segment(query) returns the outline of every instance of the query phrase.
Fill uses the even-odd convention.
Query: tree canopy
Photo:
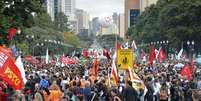
[[[136,25],[129,28],[127,34],[131,39],[134,39],[139,43],[143,42],[148,43],[156,41],[169,40],[171,46],[173,47],[180,48],[181,44],[181,43],[185,42],[189,40],[191,41],[194,40],[197,45],[201,43],[200,36],[201,38],[201,33],[200,35],[201,29],[201,12],[200,14],[201,8],[201,1],[199,0],[159,0],[156,5],[152,5],[144,10],[138,18]]]
[[[102,47],[107,48],[113,48],[115,45],[115,41],[123,42],[123,40],[120,36],[119,38],[119,35],[113,34],[109,34],[111,35],[102,35],[97,37],[97,41],[99,42]]]
[[[8,29],[12,27],[16,28],[16,29],[20,28],[25,27],[25,28],[30,27],[33,25],[33,14],[42,12],[42,5],[44,1],[45,0],[1,0],[0,3],[0,37],[0,44],[8,44],[7,36],[8,32]]]

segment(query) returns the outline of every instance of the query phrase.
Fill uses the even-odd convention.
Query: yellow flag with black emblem
[[[127,67],[133,68],[133,53],[132,49],[118,49],[117,56],[117,67],[118,69],[122,69],[126,70],[129,68]]]

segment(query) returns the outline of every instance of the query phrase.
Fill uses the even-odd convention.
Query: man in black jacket
[[[123,101],[138,101],[138,94],[136,90],[132,87],[132,82],[131,81],[127,81],[126,83],[126,87],[123,92]]]

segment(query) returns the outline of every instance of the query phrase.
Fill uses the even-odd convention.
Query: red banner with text
[[[23,85],[23,80],[21,76],[21,74],[19,70],[15,64],[11,56],[3,51],[2,51],[0,47],[0,78],[5,82],[6,82],[16,90],[21,90]]]

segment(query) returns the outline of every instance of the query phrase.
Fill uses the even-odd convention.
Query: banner
[[[60,58],[63,64],[67,65],[72,64],[76,64],[77,62],[77,60],[76,59],[63,56],[60,57]]]
[[[0,49],[0,78],[5,82],[6,82],[16,90],[21,90],[23,85],[23,80],[21,74],[19,70],[15,64],[13,60],[10,55],[6,53]]]
[[[129,68],[127,67],[133,68],[133,53],[132,49],[118,49],[117,58],[117,68],[120,69],[124,69],[125,70]]]

